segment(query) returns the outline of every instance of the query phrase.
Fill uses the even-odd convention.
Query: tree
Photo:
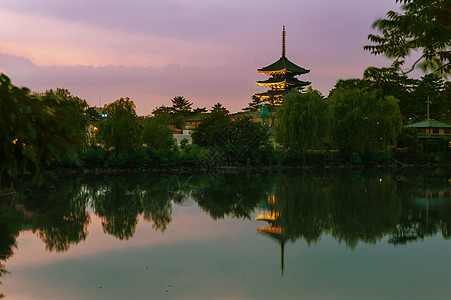
[[[417,115],[413,112],[419,108],[413,97],[413,92],[418,84],[418,80],[411,78],[404,74],[400,74],[399,69],[393,66],[388,68],[383,68],[369,67],[364,71],[363,78],[368,84],[367,88],[373,89],[382,96],[392,96],[399,100],[399,104],[401,112],[406,122],[411,121],[414,115]],[[421,105],[422,110],[425,105]]]
[[[376,91],[358,87],[360,86],[356,84],[356,87],[348,86],[343,86],[335,89],[331,96],[327,97],[331,105],[334,121],[334,125],[332,135],[334,144],[341,150],[348,152],[356,152],[360,154],[387,153],[396,143],[397,137],[402,127],[402,117],[400,113],[398,102],[393,96],[382,96]]]
[[[449,123],[451,123],[451,82],[448,81],[444,83],[444,87],[442,92],[440,94],[439,101],[441,104],[441,106],[438,112],[440,115],[436,118],[439,120]]]
[[[247,107],[242,110],[244,111],[258,111],[262,106],[266,105],[266,103],[267,101],[262,98],[261,98],[254,95],[252,96],[252,100],[250,103],[249,102]]]
[[[71,94],[67,89],[57,88],[55,91],[51,89],[46,92],[46,96],[55,97],[61,100],[62,102],[67,104],[73,112],[70,122],[73,133],[80,137],[80,140],[78,144],[78,150],[81,150],[85,146],[87,135],[87,131],[86,131],[88,123],[92,117],[88,117],[87,110],[90,108],[85,100]]]
[[[176,115],[182,115],[186,117],[192,110],[192,104],[194,104],[190,102],[182,96],[176,96],[171,100],[172,102],[172,107],[170,108],[171,112],[175,114]]]
[[[264,106],[268,107],[270,111],[274,111],[280,104],[280,98],[277,98],[272,96],[266,99],[258,97],[255,95],[252,96],[252,100],[250,103],[249,102],[247,107],[242,110],[245,111],[259,111],[262,106]]]
[[[230,112],[223,106],[222,105],[222,104],[218,102],[218,103],[213,106],[212,107],[210,111],[213,113],[219,112],[217,113],[223,113],[227,114]]]
[[[41,96],[31,94],[29,89],[14,86],[6,75],[0,74],[0,182],[0,190],[10,188],[14,181],[15,174],[29,170],[37,181],[42,180],[42,164],[48,164],[55,160],[75,160],[78,150],[83,147],[86,137],[86,133],[84,129],[83,109],[87,107],[86,101],[71,97],[67,90],[60,93],[47,93]]]
[[[316,149],[322,148],[327,141],[329,136],[331,121],[331,116],[329,106],[320,93],[317,91],[309,89],[306,93],[292,91],[285,96],[283,105],[276,111],[276,123],[275,130],[277,142],[286,147],[301,151]]]
[[[430,119],[440,119],[441,114],[445,111],[444,103],[442,103],[440,95],[444,89],[444,82],[442,78],[436,74],[431,73],[421,77],[416,88],[412,94],[412,98],[417,104],[417,110],[413,117],[416,120],[424,120],[427,116],[426,101],[430,100]]]
[[[395,2],[404,3],[401,7],[402,13],[391,11],[387,12],[387,19],[380,19],[374,22],[372,27],[380,31],[382,35],[377,35],[369,34],[368,39],[375,44],[364,46],[364,50],[369,51],[374,55],[378,55],[382,54],[395,60],[395,66],[399,66],[403,65],[406,57],[413,51],[418,50],[422,50],[422,54],[418,60],[413,64],[409,72],[413,70],[417,64],[424,70],[430,70],[439,72],[445,75],[449,74],[451,70],[450,60],[451,34],[451,2],[448,0],[397,0]]]
[[[182,96],[176,96],[171,100],[172,102],[172,107],[168,108],[172,116],[172,119],[171,124],[175,126],[175,127],[179,129],[183,129],[184,127],[184,119],[188,117],[192,112],[192,104],[194,104],[190,102]]]
[[[198,114],[205,113],[207,112],[207,108],[205,107],[201,107],[203,108],[197,108],[193,110],[193,114]]]
[[[86,109],[85,113],[88,118],[90,122],[98,122],[101,118],[101,116],[99,112],[93,107],[90,107]]]
[[[226,110],[216,110],[212,109],[212,113],[203,119],[202,123],[195,129],[191,135],[194,143],[200,146],[205,147],[209,147],[213,146],[217,144],[222,132],[230,125],[231,121]]]
[[[156,149],[170,149],[175,143],[173,135],[168,122],[164,115],[160,115],[153,117],[148,117],[143,120],[143,129],[142,138],[144,143],[149,147]]]
[[[107,114],[107,118],[103,118],[102,122],[99,125],[99,131],[102,139],[107,149],[113,147],[117,153],[124,150],[135,149],[141,147],[141,139],[142,127],[137,116],[135,104],[128,98],[121,98],[114,102],[105,106],[105,113]]]

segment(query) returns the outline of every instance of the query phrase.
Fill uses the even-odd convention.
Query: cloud
[[[281,25],[287,25],[287,56],[293,62],[312,71],[299,79],[312,81],[312,86],[326,95],[338,79],[361,76],[367,66],[387,66],[391,62],[380,57],[375,57],[362,50],[373,21],[398,5],[393,0],[365,1],[350,0],[346,1],[335,0],[313,1],[283,0],[277,2],[266,0],[232,0],[219,2],[208,0],[86,0],[72,1],[50,0],[2,0],[0,15],[3,24],[0,28],[0,72],[6,72],[17,86],[27,86],[36,92],[58,87],[67,88],[74,94],[88,100],[91,105],[103,104],[127,96],[135,101],[139,114],[149,114],[156,106],[168,105],[173,97],[181,95],[194,102],[194,106],[211,106],[219,101],[231,111],[238,111],[247,105],[252,95],[265,90],[254,82],[265,78],[255,70],[272,63],[281,56]]]
[[[176,96],[181,95],[194,102],[194,106],[206,106],[210,108],[213,104],[220,102],[230,110],[237,111],[246,106],[257,87],[254,82],[247,79],[251,74],[256,73],[255,69],[249,66],[245,72],[235,72],[235,66],[221,66],[209,68],[203,68],[195,66],[185,67],[175,64],[160,68],[152,67],[106,66],[99,67],[85,66],[38,66],[23,58],[0,54],[0,70],[8,75],[15,85],[29,87],[32,91],[41,92],[53,88],[59,87],[68,89],[71,93],[85,99],[92,105],[99,106],[100,101],[103,104],[111,102],[122,97],[129,97],[134,100],[139,114],[143,115],[151,113],[154,108],[158,106],[171,104],[170,100]]]
[[[194,103],[194,107],[210,107],[219,102],[233,112],[239,111],[249,103],[253,94],[267,90],[256,85],[255,81],[265,79],[264,75],[257,73],[256,69],[269,64],[276,60],[278,56],[271,60],[255,59],[248,61],[233,62],[220,66],[183,66],[179,64],[170,64],[160,67],[116,66],[112,65],[95,67],[79,65],[67,66],[47,66],[37,65],[25,58],[0,53],[0,72],[6,73],[16,86],[25,86],[36,92],[42,92],[49,89],[62,88],[68,89],[71,93],[87,100],[89,104],[97,106],[106,104],[123,97],[129,97],[134,101],[137,107],[138,114],[145,115],[150,114],[154,108],[163,105],[171,105],[171,99],[179,95],[185,97]],[[320,58],[304,59],[305,64],[295,59],[290,59],[294,62],[311,70],[310,73],[300,76],[300,80],[307,80],[312,82],[312,87],[319,90],[326,96],[339,78],[361,77],[368,61],[364,54],[356,55],[353,60],[328,59],[326,62]],[[372,57],[376,65],[388,65],[387,61]]]

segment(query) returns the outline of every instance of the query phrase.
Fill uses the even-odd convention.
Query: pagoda
[[[300,90],[305,86],[310,84],[312,82],[298,80],[295,76],[307,73],[311,71],[298,66],[287,59],[285,52],[285,39],[286,35],[285,26],[283,26],[282,39],[282,55],[280,59],[274,63],[261,69],[257,69],[258,72],[272,77],[264,81],[257,81],[256,84],[272,89],[263,93],[254,94],[254,96],[262,100],[270,101],[272,103],[278,105],[282,104],[283,95],[293,89]]]

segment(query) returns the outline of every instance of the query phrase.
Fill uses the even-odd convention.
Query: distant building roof
[[[251,111],[247,112],[240,112],[232,114],[230,114],[230,117],[261,117],[262,114],[258,111]],[[273,112],[268,112],[268,116],[270,117],[274,117],[275,115],[275,113]]]
[[[197,114],[190,117],[186,119],[183,120],[185,121],[198,121],[202,120],[209,115],[211,114],[209,113],[199,113],[201,114]]]
[[[438,121],[430,119],[429,120],[425,120],[410,124],[404,126],[404,127],[415,128],[451,128],[451,125]]]

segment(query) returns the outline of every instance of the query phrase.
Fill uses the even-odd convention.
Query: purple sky
[[[109,103],[121,97],[129,97],[136,103],[138,115],[148,115],[157,106],[170,105],[172,97],[181,95],[193,102],[193,107],[210,107],[219,101],[232,112],[240,111],[251,101],[251,95],[267,90],[254,82],[267,78],[255,70],[268,65],[281,57],[281,31],[284,24],[287,31],[287,57],[293,62],[312,71],[298,79],[312,81],[312,87],[327,95],[337,80],[361,76],[368,66],[386,66],[391,63],[382,57],[376,57],[362,50],[374,21],[385,16],[386,12],[400,7],[394,0],[334,0],[313,1],[297,0],[229,0],[225,1],[197,0],[0,0],[0,72],[6,73],[15,85],[28,87],[37,92],[59,87],[68,89],[71,93],[87,100],[90,105]]]

